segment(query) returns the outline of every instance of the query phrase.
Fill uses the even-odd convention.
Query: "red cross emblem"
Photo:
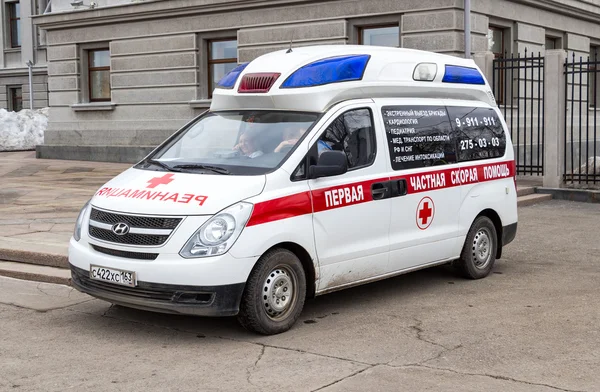
[[[168,173],[161,177],[155,177],[147,181],[149,185],[146,187],[151,189],[156,187],[159,185],[164,185],[168,184],[173,181],[174,174],[170,173]]]
[[[416,218],[416,222],[419,229],[424,230],[430,226],[433,221],[435,213],[435,208],[434,203],[432,199],[428,197],[424,197],[419,203],[417,210]]]

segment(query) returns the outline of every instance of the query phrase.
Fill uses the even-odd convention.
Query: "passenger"
[[[240,152],[244,156],[251,158],[255,158],[263,155],[264,154],[257,145],[255,135],[250,131],[244,133],[240,136],[239,143],[233,149]]]
[[[306,131],[306,128],[297,128],[289,127],[284,130],[283,140],[274,150],[275,153],[281,152],[284,150],[288,150],[294,147],[295,145]]]

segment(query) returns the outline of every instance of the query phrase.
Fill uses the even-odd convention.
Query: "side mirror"
[[[343,174],[347,172],[348,168],[347,158],[344,152],[338,151],[323,151],[319,157],[317,165],[310,166],[309,171],[309,177],[312,179],[323,177],[334,176]]]

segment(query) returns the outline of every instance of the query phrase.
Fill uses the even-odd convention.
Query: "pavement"
[[[52,266],[65,266],[68,244],[74,228],[74,223],[81,208],[100,186],[113,177],[126,169],[131,165],[123,164],[58,160],[40,160],[35,158],[35,152],[0,153],[0,180],[2,184],[0,191],[0,260],[15,261],[24,261]]]
[[[519,233],[489,277],[475,281],[458,278],[449,266],[434,268],[322,296],[308,301],[297,325],[287,333],[266,337],[245,332],[232,318],[204,318],[158,314],[119,307],[87,296],[65,286],[0,277],[0,391],[51,391],[82,390],[122,391],[138,390],[153,391],[413,391],[600,391],[600,250],[599,231],[600,205],[553,200],[520,209]]]

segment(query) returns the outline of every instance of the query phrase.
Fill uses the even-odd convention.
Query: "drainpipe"
[[[465,45],[465,58],[470,59],[471,57],[471,23],[470,19],[471,11],[471,0],[464,0],[464,23]]]
[[[29,93],[30,109],[32,110],[34,109],[33,104],[33,93],[32,72],[33,63],[30,59],[26,64],[28,66],[29,76]]]

